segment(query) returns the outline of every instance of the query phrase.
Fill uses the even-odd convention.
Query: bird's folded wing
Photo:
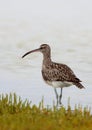
[[[53,68],[52,66],[50,70],[50,68],[43,71],[42,72],[42,73],[44,80],[53,81],[63,81],[74,82],[78,82],[76,83],[81,82],[80,79],[78,79],[71,69],[66,65],[62,64],[63,65],[60,64],[56,65],[58,64],[54,64]]]

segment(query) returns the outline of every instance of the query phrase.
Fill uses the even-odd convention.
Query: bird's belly
[[[71,82],[63,81],[65,82],[57,81],[46,81],[47,84],[55,88],[61,87],[59,88],[68,87],[74,84]]]

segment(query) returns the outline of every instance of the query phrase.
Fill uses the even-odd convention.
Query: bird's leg
[[[62,102],[61,103],[62,95],[62,87],[61,90],[59,98],[59,103],[61,106]]]
[[[58,94],[56,88],[54,88],[55,93],[57,102],[57,107],[58,105]]]

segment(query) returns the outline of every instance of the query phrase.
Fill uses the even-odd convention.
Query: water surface
[[[42,58],[42,54],[38,53],[35,53],[28,56],[23,59],[21,57],[24,53],[28,51],[39,47],[40,44],[47,43],[51,46],[52,52],[52,60],[57,62],[64,63],[70,66],[78,77],[83,81],[83,85],[84,85],[86,89],[81,90],[74,86],[72,86],[68,88],[64,88],[62,102],[66,107],[68,99],[70,96],[70,101],[73,108],[76,104],[82,104],[82,106],[91,106],[92,108],[92,85],[91,87],[92,81],[92,57],[91,59],[92,53],[92,30],[89,28],[82,28],[81,26],[77,27],[75,26],[69,27],[69,25],[65,26],[59,23],[56,27],[55,23],[51,24],[47,22],[45,22],[41,24],[38,19],[38,22],[32,21],[15,21],[11,19],[10,20],[6,20],[2,19],[1,21],[0,19],[0,74],[0,93],[7,93],[14,92],[18,95],[22,97],[23,101],[26,98],[32,101],[33,104],[38,104],[39,102],[42,98],[44,95],[44,99],[45,105],[52,105],[54,100],[55,100],[55,96],[54,91],[52,87],[45,84],[42,78],[41,74]]]

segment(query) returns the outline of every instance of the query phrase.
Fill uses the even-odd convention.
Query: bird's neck
[[[43,55],[43,65],[47,65],[51,63],[51,54],[50,53],[46,53],[44,54]]]

